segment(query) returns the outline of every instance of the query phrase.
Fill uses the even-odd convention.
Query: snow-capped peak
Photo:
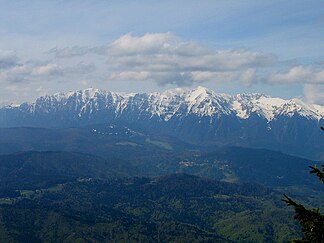
[[[287,116],[292,116],[295,114],[312,119],[316,119],[318,120],[324,117],[324,112],[321,112],[320,109],[316,109],[315,107],[322,107],[320,106],[308,105],[298,99],[293,99],[287,100],[279,98],[275,98],[268,96],[260,94],[239,94],[234,97],[233,102],[233,109],[237,112],[237,116],[243,119],[248,118],[253,113],[263,117],[269,121],[276,119],[276,117],[284,115]]]
[[[172,89],[169,89],[163,92],[162,94],[168,96],[173,96],[182,95],[190,91],[189,89],[181,88],[176,88]]]
[[[190,114],[196,115],[200,117],[219,117],[225,115],[237,116],[240,119],[247,119],[254,115],[261,117],[269,122],[281,116],[290,116],[297,115],[311,119],[319,120],[324,118],[324,107],[319,105],[310,105],[305,103],[298,99],[293,99],[287,100],[279,98],[275,98],[261,94],[240,94],[232,96],[225,94],[220,94],[199,85],[197,88],[191,90],[178,88],[165,91],[161,93],[156,92],[147,94],[125,93],[118,93],[90,88],[82,90],[63,93],[57,93],[53,95],[40,97],[33,104],[28,104],[20,105],[20,109],[27,110],[31,113],[37,112],[42,113],[58,112],[65,109],[78,112],[79,117],[92,114],[97,111],[103,111],[108,109],[118,116],[120,116],[126,111],[135,111],[141,114],[147,114],[148,117],[156,117],[161,120],[168,121],[174,117],[188,116]],[[2,109],[7,109],[7,106]]]

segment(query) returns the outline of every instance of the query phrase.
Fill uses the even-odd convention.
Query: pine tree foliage
[[[319,208],[310,209],[306,209],[304,205],[297,203],[287,196],[285,194],[282,201],[286,202],[288,206],[294,207],[295,213],[294,218],[299,222],[301,226],[301,230],[304,235],[302,239],[295,240],[292,242],[299,242],[320,243],[324,243],[324,215],[320,213]],[[324,166],[323,164],[321,170],[315,166],[309,166],[311,169],[310,173],[316,175],[322,182],[324,185]],[[324,131],[324,126],[320,128]]]
[[[301,204],[299,204],[295,202],[291,199],[285,195],[284,194],[285,198],[282,200],[285,201],[289,206],[293,206],[295,210],[295,214],[294,218],[300,223],[304,236],[302,239],[298,240],[294,240],[294,242],[312,242],[317,243],[324,242],[324,215],[320,214],[319,210],[318,208],[312,209],[311,210],[307,209]]]
[[[309,166],[312,170],[309,172],[312,174],[316,174],[316,176],[318,176],[320,180],[324,183],[324,165],[322,165],[322,169],[321,170],[319,169],[315,166]]]

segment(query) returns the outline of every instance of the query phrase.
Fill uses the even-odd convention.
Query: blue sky
[[[184,87],[191,88],[201,84],[218,92],[230,93],[258,92],[286,98],[299,97],[308,102],[324,104],[324,1],[320,0],[263,1],[214,1],[98,1],[94,0],[48,1],[0,0],[0,91],[0,103],[28,101],[45,94],[91,87],[116,91],[136,92],[159,91],[175,87]]]

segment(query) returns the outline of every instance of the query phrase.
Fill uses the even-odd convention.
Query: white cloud
[[[271,84],[294,84],[298,83],[305,84],[324,84],[324,70],[317,70],[314,68],[310,66],[303,66],[299,65],[301,66],[295,66],[284,72],[278,72],[271,75],[265,81]]]
[[[17,65],[19,60],[15,53],[12,51],[10,51],[0,50],[0,70],[6,69]]]
[[[163,85],[170,84],[180,86],[185,86],[193,84],[195,82],[204,82],[208,81],[221,82],[241,81],[245,85],[250,85],[255,77],[258,68],[262,68],[272,66],[277,61],[274,56],[242,49],[240,50],[216,50],[192,41],[185,41],[172,33],[169,32],[165,33],[148,33],[142,36],[135,36],[131,34],[127,34],[104,46],[91,47],[81,46],[74,46],[70,48],[54,48],[48,52],[52,54],[59,60],[62,59],[81,57],[92,55],[99,55],[106,58],[106,80],[148,80]],[[102,64],[97,63],[98,66]]]
[[[3,81],[11,83],[17,83],[23,81],[25,81],[27,76],[29,75],[30,71],[29,67],[25,66],[26,65],[23,65],[19,66],[15,66],[7,70],[0,72],[0,81]]]
[[[317,84],[306,84],[304,87],[304,94],[305,98],[308,103],[319,104],[324,105],[324,84],[321,85]]]
[[[31,75],[40,76],[58,75],[62,75],[63,74],[63,70],[62,67],[61,67],[56,64],[50,63],[43,66],[40,66],[36,67],[31,70]]]
[[[270,75],[266,81],[267,83],[276,85],[281,84],[302,84],[304,88],[304,96],[305,100],[309,103],[321,104],[324,105],[324,70],[319,70],[314,67],[310,66],[296,66],[291,68],[285,72],[280,72]]]
[[[321,71],[320,71],[316,73],[314,73],[314,77],[313,81],[316,83],[324,84],[324,70],[323,70]]]
[[[271,75],[268,80],[269,83],[276,84],[284,83],[286,84],[293,83],[297,83],[307,81],[309,77],[312,73],[310,67],[296,66],[285,72],[281,72],[281,73],[278,72]]]
[[[95,68],[94,64],[86,64],[81,62],[75,65],[67,66],[62,66],[55,63],[35,64],[37,63],[26,63],[21,65],[10,67],[12,68],[0,72],[0,81],[10,83],[31,82],[38,81],[41,79],[46,82],[59,78],[67,79],[73,77],[76,79],[78,79],[83,75],[94,72]]]
[[[292,62],[280,62],[272,55],[244,49],[228,50],[218,50],[193,41],[186,41],[168,31],[167,33],[148,33],[142,36],[135,36],[131,34],[126,34],[106,45],[94,46],[76,46],[61,48],[54,48],[47,52],[47,60],[33,60],[23,61],[18,58],[14,52],[8,51],[0,51],[0,83],[6,83],[6,85],[30,82],[34,82],[34,85],[46,89],[50,82],[60,81],[73,83],[84,86],[89,84],[90,80],[96,80],[100,83],[108,82],[131,81],[137,82],[148,81],[159,85],[186,86],[208,82],[221,83],[234,83],[243,86],[251,86],[255,84],[268,85],[305,85],[305,96],[309,101],[311,96],[321,97],[321,91],[316,93],[315,85],[324,84],[324,71],[320,63],[306,66],[298,65],[291,67]],[[276,68],[281,70],[276,72]]]
[[[257,68],[262,68],[272,66],[277,61],[274,56],[242,49],[240,50],[216,50],[205,47],[193,41],[185,41],[170,32],[165,33],[148,33],[142,36],[135,36],[131,34],[127,34],[104,46],[91,47],[81,46],[74,46],[70,48],[54,48],[48,52],[52,54],[58,59],[74,58],[92,55],[99,55],[106,59],[105,73],[108,80],[123,80],[150,81],[155,82],[159,85],[165,85],[188,86],[194,83],[209,82],[229,82],[238,81],[246,85],[252,84],[257,72]]]
[[[191,73],[192,77],[192,80],[199,82],[209,81],[210,82],[227,82],[236,81],[240,82],[244,85],[248,86],[252,84],[252,83],[255,78],[256,74],[255,75],[256,70],[251,68],[241,71],[218,71],[214,72],[206,71],[196,71]]]
[[[185,41],[172,33],[166,33],[148,33],[142,36],[135,36],[131,34],[126,34],[106,45],[90,47],[84,46],[77,46],[62,48],[53,48],[48,53],[55,56],[55,60],[39,63],[29,63],[17,64],[18,59],[13,52],[0,51],[0,66],[6,66],[5,70],[0,73],[0,80],[6,80],[10,82],[29,81],[40,78],[47,80],[54,78],[72,78],[82,80],[100,76],[102,80],[120,80],[151,81],[161,85],[189,86],[194,83],[211,82],[238,82],[246,86],[262,81],[269,84],[324,83],[324,70],[317,70],[313,67],[300,65],[280,72],[270,72],[279,63],[274,56],[248,50],[216,50],[192,41]],[[85,64],[85,60],[91,60],[92,64]],[[83,76],[92,73],[92,76],[83,77]],[[100,54],[100,58],[94,58]],[[88,55],[96,55],[91,57]]]
[[[90,53],[99,54],[103,54],[105,51],[105,47],[103,46],[94,47],[82,46],[72,46],[74,47],[56,48],[58,47],[50,49],[47,53],[49,54],[53,54],[56,58],[66,58],[79,57],[84,56]]]
[[[139,37],[128,34],[123,36],[107,46],[105,50],[108,59],[107,63],[111,70],[112,74],[108,78],[115,79],[125,79],[135,77],[141,77],[147,80],[155,81],[159,84],[175,84],[179,86],[189,85],[194,82],[215,81],[240,81],[241,78],[244,83],[250,82],[255,74],[255,68],[260,67],[266,67],[273,64],[276,59],[272,56],[246,50],[222,50],[218,51],[210,48],[205,47],[194,42],[187,42],[182,40],[178,37],[171,33],[149,33]],[[125,74],[133,73],[131,76]]]

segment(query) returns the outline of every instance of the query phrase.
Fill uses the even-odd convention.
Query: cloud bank
[[[171,33],[160,33],[156,34],[147,34],[140,37],[136,37],[129,34],[122,36],[111,44],[107,46],[106,51],[108,65],[112,67],[113,72],[110,78],[115,79],[123,79],[133,77],[138,80],[143,79],[154,81],[161,85],[168,84],[173,84],[179,86],[191,85],[196,82],[215,81],[215,82],[234,81],[238,81],[240,77],[244,77],[244,81],[251,81],[253,77],[251,70],[260,67],[271,65],[274,61],[273,57],[265,54],[243,50],[215,50],[205,47],[194,42],[186,42]]]
[[[273,65],[277,61],[274,56],[247,50],[214,50],[192,41],[184,41],[175,35],[169,32],[167,33],[148,33],[140,37],[127,34],[104,46],[94,47],[80,47],[76,46],[62,49],[55,48],[49,51],[57,58],[69,58],[94,54],[98,55],[102,55],[106,57],[106,63],[109,70],[108,80],[147,80],[156,82],[160,85],[171,84],[179,86],[186,86],[191,85],[197,82],[213,81],[218,82],[237,81],[242,80],[246,83],[252,82],[256,69]]]
[[[14,52],[6,51],[0,51],[0,82],[9,85],[18,83],[47,82],[55,82],[59,80],[66,82],[81,80],[85,77],[103,82],[116,81],[130,81],[139,82],[146,81],[153,82],[159,85],[190,86],[200,83],[212,82],[223,83],[235,83],[239,85],[252,86],[256,84],[271,85],[292,85],[299,84],[304,86],[305,98],[313,102],[324,103],[322,92],[324,84],[324,68],[320,64],[287,66],[281,67],[278,58],[273,55],[244,49],[226,50],[218,50],[193,41],[186,41],[168,31],[167,33],[148,33],[141,36],[135,36],[131,34],[126,34],[111,42],[101,46],[76,46],[60,48],[53,48],[47,52],[47,60],[37,61],[33,60],[21,61]]]
[[[13,67],[17,65],[19,60],[15,53],[12,51],[10,51],[0,50],[0,71]]]

